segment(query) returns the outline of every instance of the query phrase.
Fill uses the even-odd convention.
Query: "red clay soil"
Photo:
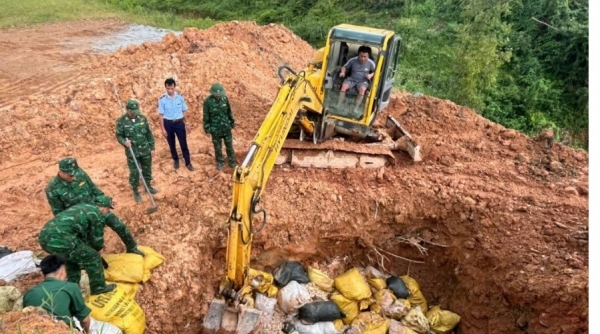
[[[473,111],[445,100],[396,92],[388,109],[423,147],[423,162],[413,163],[406,153],[396,153],[396,164],[382,169],[305,169],[283,165],[274,168],[261,203],[268,213],[268,224],[254,239],[254,255],[271,249],[253,262],[257,268],[267,268],[284,258],[299,259],[305,264],[316,263],[334,275],[352,266],[371,264],[395,276],[408,273],[419,281],[428,303],[456,312],[462,317],[459,333],[588,333],[588,154],[557,144],[550,148],[532,138],[486,120]],[[202,102],[214,80],[224,83],[237,120],[234,135],[237,160],[241,162],[277,91],[276,67],[287,63],[297,70],[311,60],[313,49],[282,25],[259,26],[246,22],[229,22],[201,31],[189,29],[181,36],[169,35],[161,42],[129,47],[79,68],[91,80],[75,82],[59,93],[22,100],[13,104],[0,119],[0,149],[4,154],[0,166],[0,236],[9,248],[41,250],[35,240],[42,225],[52,216],[42,190],[57,171],[57,160],[72,154],[103,191],[117,199],[116,214],[126,221],[140,244],[151,246],[168,258],[153,274],[151,281],[141,287],[137,299],[147,314],[149,333],[197,333],[224,269],[225,223],[231,204],[230,168],[217,175],[211,141],[202,131]],[[159,212],[149,215],[143,213],[150,203],[135,204],[129,187],[125,154],[114,138],[114,120],[121,114],[111,92],[110,82],[115,83],[123,101],[132,96],[140,100],[143,112],[149,116],[157,141],[157,155],[153,167]],[[166,141],[160,132],[156,107],[166,77],[177,76],[179,90],[188,102],[188,141],[196,171],[174,170]],[[113,232],[109,232],[105,253],[125,250]],[[411,263],[394,255],[426,263]]]
[[[64,322],[55,320],[46,315],[40,315],[35,313],[13,312],[9,312],[0,318],[0,333],[7,334],[71,334],[72,330]]]

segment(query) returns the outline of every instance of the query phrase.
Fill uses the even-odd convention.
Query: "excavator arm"
[[[318,70],[311,66],[305,71],[295,74],[287,65],[279,68],[278,73],[281,79],[279,92],[270,110],[260,127],[242,164],[236,167],[232,177],[233,183],[233,194],[231,211],[226,226],[228,230],[226,261],[226,274],[219,284],[219,292],[227,301],[213,301],[204,324],[204,329],[216,330],[220,328],[238,333],[251,332],[248,328],[255,327],[258,316],[249,315],[250,320],[231,320],[231,313],[242,313],[226,305],[228,300],[236,308],[241,305],[254,303],[249,296],[252,289],[251,283],[247,282],[253,235],[259,232],[266,224],[267,216],[265,210],[257,208],[272,170],[290,130],[296,119],[305,133],[312,134],[315,129],[315,119],[319,119],[322,102],[310,80],[311,74]],[[253,224],[254,214],[262,214],[262,221],[258,229]],[[285,69],[292,73],[285,79],[281,73]],[[311,114],[312,121],[307,117],[307,113]]]
[[[320,100],[311,84],[306,78],[306,73],[295,74],[287,67],[281,67],[278,72],[282,78],[281,72],[284,68],[290,70],[293,74],[283,81],[275,101],[258,131],[246,157],[241,165],[236,168],[233,174],[233,195],[231,211],[227,224],[229,233],[227,247],[227,271],[226,280],[232,283],[233,289],[237,290],[243,286],[250,259],[251,245],[253,234],[259,232],[266,222],[267,216],[265,210],[257,208],[271,172],[282,148],[287,135],[298,114],[307,111],[314,112],[322,109]],[[311,134],[314,130],[313,123],[302,115],[299,120],[305,131]],[[263,217],[261,226],[255,230],[252,216],[257,213],[262,213]]]

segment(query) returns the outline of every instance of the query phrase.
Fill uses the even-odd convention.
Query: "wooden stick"
[[[415,263],[419,263],[423,264],[426,262],[421,261],[413,260],[396,255],[392,253],[386,251],[382,249],[380,249],[378,250],[396,258],[404,260],[410,262]]]

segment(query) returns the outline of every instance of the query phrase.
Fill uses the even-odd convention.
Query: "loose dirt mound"
[[[2,316],[0,320],[0,332],[4,334],[36,334],[40,333],[49,334],[69,334],[73,332],[64,322],[55,320],[48,316],[34,313],[15,312],[11,312]]]
[[[254,261],[261,269],[288,257],[329,267],[335,262],[338,273],[354,265],[379,264],[381,269],[399,276],[408,272],[418,280],[430,305],[439,304],[461,315],[460,333],[520,333],[522,328],[535,333],[577,333],[587,331],[588,243],[587,154],[559,145],[546,149],[542,143],[493,123],[449,101],[397,93],[387,111],[396,117],[423,147],[424,162],[416,164],[400,153],[397,164],[381,170],[316,170],[276,166],[261,203],[269,214],[267,227],[254,239],[254,255],[270,249]],[[129,47],[80,70],[96,79],[71,84],[64,93],[27,100],[10,108],[0,120],[1,179],[0,234],[8,247],[39,249],[35,239],[40,228],[51,215],[42,190],[55,172],[57,159],[73,154],[102,190],[118,200],[117,214],[127,222],[140,244],[151,246],[166,256],[168,261],[156,270],[151,281],[141,287],[138,300],[148,315],[148,333],[197,333],[224,267],[225,223],[231,205],[230,169],[208,182],[215,171],[211,141],[203,134],[201,104],[212,82],[222,81],[231,99],[237,124],[234,135],[238,161],[243,158],[277,91],[276,67],[287,63],[297,70],[311,60],[313,49],[284,27],[231,22],[202,31],[189,29],[180,38],[170,34],[161,42]],[[141,101],[142,110],[153,122],[158,154],[154,167],[159,211],[151,216],[142,214],[148,203],[136,204],[132,199],[124,153],[114,138],[114,121],[120,114],[109,87],[115,83],[123,100],[133,96]],[[156,103],[163,90],[164,79],[175,75],[190,108],[188,140],[197,172],[174,171],[167,146],[159,130]],[[113,233],[109,232],[106,253],[124,249]],[[393,254],[425,263],[417,264],[396,258]]]

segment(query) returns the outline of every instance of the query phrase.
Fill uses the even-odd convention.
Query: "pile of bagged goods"
[[[103,254],[102,256],[108,265],[104,272],[107,283],[114,283],[118,286],[112,292],[96,295],[90,295],[89,280],[86,274],[82,275],[80,286],[86,304],[91,310],[91,328],[92,334],[144,334],[146,327],[146,318],[144,312],[135,299],[140,284],[146,283],[151,277],[151,271],[165,261],[164,257],[148,246],[137,246],[146,256],[128,253],[114,254]],[[27,274],[40,272],[37,266],[40,261],[32,251],[22,251],[14,252],[4,247],[0,247],[0,281],[4,281],[0,289],[0,314],[11,311],[15,312],[21,311],[25,313],[39,311],[44,314],[44,309],[28,307],[23,310],[22,293],[16,287],[8,285],[19,277]],[[74,318],[75,327],[80,328],[79,322]]]
[[[311,334],[339,334],[343,333],[364,334],[451,334],[460,320],[460,316],[450,311],[442,310],[438,305],[429,309],[417,281],[408,275],[398,277],[385,275],[373,267],[361,268],[353,268],[333,279],[319,269],[309,266],[306,271],[299,262],[287,261],[274,270],[272,274],[251,269],[248,277],[257,292],[255,300],[255,307],[265,311],[272,309],[275,303],[285,315],[282,331],[286,333]],[[273,311],[264,313],[263,323],[270,323],[272,316]]]

